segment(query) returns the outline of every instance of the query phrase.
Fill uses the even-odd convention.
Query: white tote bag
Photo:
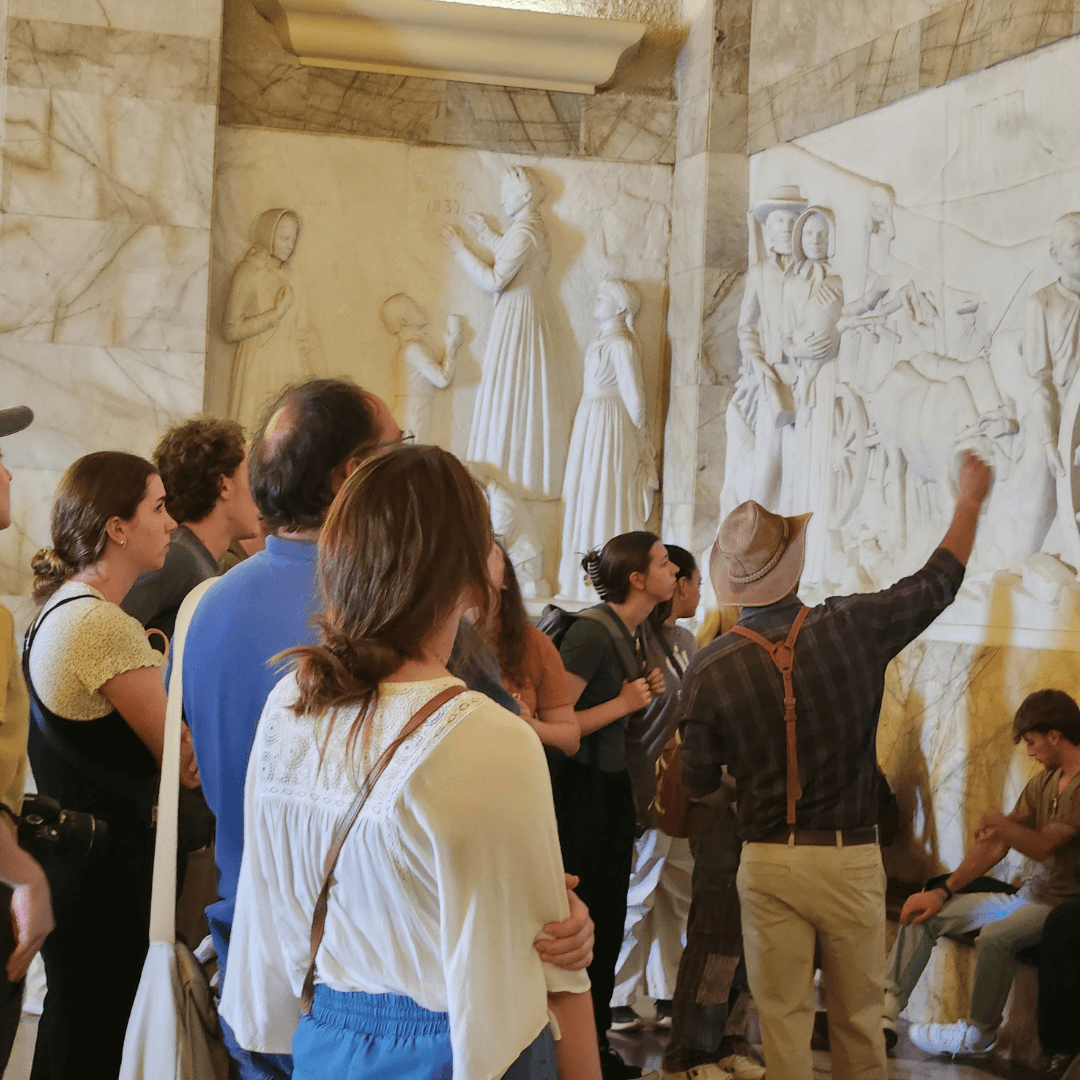
[[[217,578],[212,578],[196,587],[184,601],[178,613],[172,646],[173,654],[165,728],[153,876],[149,948],[127,1028],[119,1080],[227,1080],[229,1068],[210,989],[198,963],[188,948],[175,940],[176,879],[180,746],[181,736],[183,655],[188,626],[197,603]]]

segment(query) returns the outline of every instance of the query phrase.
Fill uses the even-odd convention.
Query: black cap
[[[34,417],[32,410],[26,406],[16,406],[0,410],[0,437],[10,435],[21,431],[30,425]]]

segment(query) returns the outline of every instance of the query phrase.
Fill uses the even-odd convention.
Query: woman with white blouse
[[[241,1045],[264,1052],[294,1054],[294,1080],[450,1080],[600,1080],[587,977],[544,964],[534,946],[546,923],[567,917],[568,905],[547,768],[540,741],[530,726],[479,693],[466,691],[445,669],[460,619],[468,608],[490,609],[493,598],[487,563],[493,537],[483,492],[456,458],[436,447],[400,448],[365,464],[346,481],[322,527],[318,566],[323,602],[320,645],[292,650],[296,669],[279,682],[266,702],[251,754],[245,793],[245,841],[222,1012]],[[313,1006],[302,1010],[316,900],[324,885],[327,852],[344,833],[315,959]],[[365,780],[424,705],[455,692],[398,746],[348,833],[343,828]]]

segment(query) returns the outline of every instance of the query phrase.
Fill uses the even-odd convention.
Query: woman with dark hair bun
[[[622,940],[635,831],[635,812],[626,756],[626,718],[640,711],[664,691],[664,677],[658,667],[647,668],[642,626],[656,605],[672,598],[677,570],[660,540],[651,532],[637,531],[619,535],[583,558],[582,567],[604,603],[579,614],[564,633],[559,649],[582,737],[580,751],[571,759],[553,763],[552,782],[565,868],[580,878],[578,894],[587,903],[595,924],[594,960],[589,969],[595,1025],[600,1046],[604,1080],[630,1080],[641,1075],[641,1069],[626,1064],[607,1041],[616,964]]]
[[[419,1080],[557,1080],[599,1080],[600,1073],[585,975],[543,964],[535,946],[546,925],[567,917],[568,903],[546,763],[540,741],[520,719],[449,674],[447,663],[463,612],[491,610],[491,524],[483,492],[456,457],[434,446],[397,448],[360,466],[341,487],[320,533],[317,574],[323,603],[318,644],[289,650],[296,667],[272,689],[260,719],[247,770],[243,853],[221,1013],[241,1046],[263,1053],[293,1053],[293,1080],[365,1080],[375,1076]],[[549,1009],[562,1033],[556,1050],[549,1021]]]
[[[53,855],[46,868],[53,897],[56,927],[42,949],[48,987],[39,1024],[32,1075],[35,1080],[116,1080],[125,1032],[148,944],[153,845],[152,815],[163,744],[166,697],[160,670],[165,658],[151,647],[141,625],[118,606],[138,576],[162,567],[175,523],[164,508],[164,485],[150,462],[130,454],[104,451],[78,459],[63,475],[50,513],[53,548],[40,550],[33,559],[35,597],[44,607],[27,634],[22,666],[31,696],[30,759],[39,793],[57,799],[63,808],[92,814],[107,824],[107,841],[83,856],[72,852]],[[181,766],[181,781],[190,788],[199,782],[187,732]]]

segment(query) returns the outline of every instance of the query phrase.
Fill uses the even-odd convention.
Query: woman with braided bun
[[[559,649],[582,738],[576,756],[552,764],[552,782],[563,855],[568,873],[579,875],[578,893],[590,909],[595,925],[594,961],[589,969],[595,1023],[601,1050],[601,1063],[605,1080],[627,1080],[641,1075],[641,1069],[627,1065],[607,1042],[616,965],[622,941],[635,833],[635,809],[626,757],[626,720],[664,692],[664,678],[658,666],[648,669],[641,627],[656,605],[672,598],[678,571],[658,537],[644,530],[620,534],[584,557],[581,565],[604,603],[579,614],[563,635]]]
[[[165,488],[152,463],[131,454],[104,451],[78,459],[63,475],[51,511],[52,548],[40,550],[33,558],[35,599],[44,607],[26,637],[22,664],[31,696],[30,759],[39,793],[56,798],[65,809],[90,813],[107,823],[107,841],[82,855],[71,852],[54,855],[46,868],[53,897],[56,927],[42,949],[48,987],[39,1027],[32,1073],[33,1080],[114,1080],[119,1070],[124,1034],[147,948],[153,852],[152,814],[162,753],[166,700],[160,669],[165,659],[152,648],[141,625],[118,606],[138,576],[162,566],[175,523],[164,508]],[[189,734],[185,733],[180,780],[189,788],[199,784]]]
[[[567,917],[568,903],[546,762],[537,734],[516,716],[450,674],[446,664],[464,611],[490,612],[495,599],[489,561],[494,542],[484,493],[459,460],[437,446],[401,447],[364,463],[345,481],[326,517],[319,540],[317,577],[322,600],[318,644],[288,651],[295,667],[270,693],[260,719],[246,774],[244,845],[221,1012],[240,1045],[267,1054],[293,1053],[293,1080],[366,1080],[375,1077],[417,1080],[601,1080],[586,977],[542,962],[539,940],[552,921]],[[555,1048],[549,1009],[562,1034]]]

